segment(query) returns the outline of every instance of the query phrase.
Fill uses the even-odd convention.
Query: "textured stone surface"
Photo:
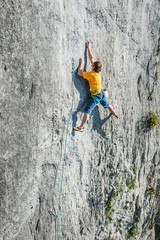
[[[57,212],[61,177],[65,146],[67,125],[72,102],[72,80],[74,80],[74,104],[73,113],[69,126],[65,167],[59,221],[59,240],[105,240],[109,236],[118,240],[123,240],[131,227],[135,224],[137,231],[135,239],[150,240],[155,239],[154,220],[158,210],[156,195],[144,194],[148,187],[155,187],[158,193],[160,166],[160,133],[158,128],[148,132],[145,116],[151,110],[156,110],[160,107],[159,57],[158,53],[159,25],[159,1],[153,0],[108,1],[102,0],[95,1],[63,0],[58,1],[26,0],[20,1],[0,0],[0,7],[1,40],[0,47],[0,121],[1,128],[0,147],[0,200],[1,204],[0,225],[0,240],[47,240],[56,239],[56,221],[49,211]],[[74,64],[78,67],[79,57],[86,57],[85,44],[87,40],[91,40],[94,57],[103,62],[102,78],[104,87],[109,91],[109,101],[120,115],[118,121],[100,106],[95,109],[86,128],[83,133],[72,133],[72,127],[80,122],[88,94],[80,79],[72,73]],[[112,198],[112,212],[109,219],[105,217],[105,203],[112,195],[114,189],[118,196]],[[129,176],[136,177],[135,187],[129,191],[125,181]],[[154,89],[152,102],[148,100],[148,95]],[[135,164],[138,171],[134,174],[132,168]],[[90,70],[90,64],[87,60],[86,70]]]

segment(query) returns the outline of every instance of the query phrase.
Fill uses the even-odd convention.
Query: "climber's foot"
[[[84,130],[84,128],[82,127],[75,127],[73,128],[75,132],[76,131],[83,132]]]
[[[117,118],[118,118],[118,115],[116,114],[112,114]]]
[[[114,109],[110,104],[108,108],[115,117],[118,118],[118,116]]]

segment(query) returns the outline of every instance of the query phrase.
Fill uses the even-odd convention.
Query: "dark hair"
[[[102,63],[99,61],[95,61],[93,65],[94,67],[94,71],[96,72],[100,72],[102,68]]]

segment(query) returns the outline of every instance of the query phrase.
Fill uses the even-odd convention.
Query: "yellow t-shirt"
[[[89,83],[91,91],[95,91],[96,90],[101,89],[102,85],[101,87],[101,76],[100,72],[98,73],[94,71],[89,71],[91,72],[83,72],[83,78],[88,79],[89,81]],[[92,95],[96,95],[101,92],[101,90],[95,93],[92,93]]]

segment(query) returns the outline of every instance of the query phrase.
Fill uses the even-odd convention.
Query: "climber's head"
[[[102,63],[99,61],[95,61],[92,66],[92,68],[96,73],[97,71],[97,73],[101,71],[102,67]]]

